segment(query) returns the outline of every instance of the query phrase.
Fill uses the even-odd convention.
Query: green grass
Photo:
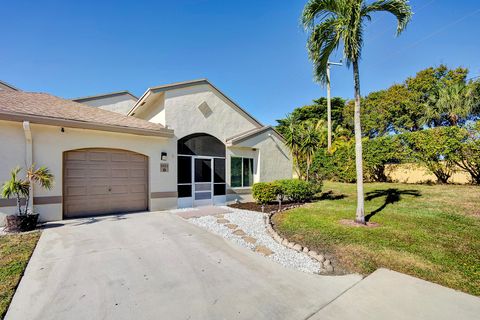
[[[480,295],[480,186],[442,185],[418,185],[375,183],[365,185],[365,191],[367,195],[372,192],[377,197],[365,202],[366,214],[378,211],[369,221],[379,223],[379,227],[355,227],[338,223],[343,219],[354,219],[356,206],[355,185],[330,182],[326,182],[323,189],[323,200],[275,215],[274,222],[278,231],[289,239],[332,256],[339,269],[367,274],[380,267],[384,267],[415,276],[475,295]]]
[[[3,319],[12,298],[29,260],[39,238],[41,232],[31,232],[29,233],[8,235],[0,236],[0,319]]]

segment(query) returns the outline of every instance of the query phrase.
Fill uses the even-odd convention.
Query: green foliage
[[[253,184],[252,189],[252,195],[255,201],[260,204],[267,204],[275,201],[276,200],[279,193],[279,188],[277,184],[275,183],[260,182],[258,183]]]
[[[370,181],[383,182],[387,182],[388,178],[385,172],[385,168],[387,164],[398,163],[402,162],[405,156],[402,150],[402,146],[398,136],[392,136],[390,135],[364,141],[364,167],[366,171],[366,178]]]
[[[314,67],[314,75],[316,80],[322,83],[326,83],[326,69],[329,58],[336,49],[342,44],[344,57],[348,65],[353,64],[357,64],[361,56],[361,52],[363,45],[363,30],[366,22],[371,20],[372,14],[378,12],[385,12],[393,14],[397,20],[397,34],[401,33],[405,28],[412,15],[411,9],[406,0],[394,0],[378,1],[371,3],[362,0],[358,1],[337,1],[309,0],[305,6],[301,17],[304,28],[309,31],[309,37],[307,43],[307,47],[310,59],[313,63]]]
[[[400,139],[406,148],[409,157],[413,160],[422,164],[432,173],[436,176],[439,183],[448,183],[449,179],[455,170],[456,153],[462,148],[462,142],[467,138],[466,130],[456,127],[439,127],[401,135]]]
[[[475,125],[468,129],[468,135],[466,140],[452,157],[455,164],[462,169],[470,174],[472,183],[480,185],[480,121],[475,124]]]
[[[317,193],[321,191],[321,183],[319,182],[314,183],[297,179],[283,179],[275,182],[279,189],[279,193],[281,197],[290,201],[297,202],[304,202],[312,200],[313,196]]]
[[[312,172],[323,179],[327,179],[335,181],[350,182],[356,182],[355,161],[355,154],[354,141],[352,140],[344,141],[338,140],[333,143],[331,153],[325,148],[318,149],[312,164]]]
[[[31,183],[38,183],[42,188],[49,189],[53,186],[54,177],[46,167],[41,167],[36,170],[33,164],[26,172],[26,177],[22,179],[18,177],[22,169],[19,167],[14,168],[11,172],[11,178],[3,184],[2,191],[2,197],[7,198],[16,197],[17,202],[18,215],[27,214],[28,207],[30,199],[30,189]],[[22,197],[26,199],[24,210],[22,210],[21,201]]]
[[[309,120],[316,122],[319,120],[327,121],[327,99],[324,97],[318,98],[320,99],[313,100],[313,104],[300,107],[294,109],[286,118],[277,120],[277,124],[276,129],[283,135],[287,134],[288,127],[290,122],[298,123]],[[341,125],[344,121],[343,116],[343,111],[345,103],[345,100],[339,97],[334,97],[331,99],[332,117],[332,121],[334,125]]]

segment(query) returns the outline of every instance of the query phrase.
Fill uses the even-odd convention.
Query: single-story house
[[[49,191],[34,186],[32,210],[39,213],[41,221],[51,221],[69,218],[118,213],[162,210],[251,200],[252,183],[292,177],[292,159],[282,137],[271,127],[263,125],[208,81],[203,79],[149,88],[139,99],[126,91],[68,100],[44,93],[25,92],[2,82],[0,88],[0,182],[8,180],[11,169],[17,166],[27,167],[33,164],[48,167],[55,176],[55,186]],[[0,219],[15,212],[15,199],[0,199]]]

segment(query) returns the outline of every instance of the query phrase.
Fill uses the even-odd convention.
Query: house
[[[139,99],[126,91],[69,100],[42,93],[32,93],[9,88],[0,90],[0,182],[9,179],[9,170],[17,166],[27,167],[33,163],[49,167],[55,177],[55,186],[50,190],[33,188],[33,210],[39,213],[42,221],[51,221],[69,218],[128,212],[151,211],[219,204],[251,200],[252,183],[292,177],[292,160],[283,139],[272,127],[264,126],[207,80],[203,79],[149,88]],[[15,212],[15,199],[0,199],[0,217]]]

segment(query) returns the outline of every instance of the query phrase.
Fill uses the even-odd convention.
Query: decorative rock
[[[318,254],[315,258],[316,260],[320,262],[324,262],[325,260],[325,258],[322,254]]]
[[[295,244],[294,242],[289,242],[287,246],[289,248],[294,249],[292,248],[296,245]]]
[[[308,253],[309,251],[310,250],[306,247],[304,247],[303,250],[304,253]]]
[[[283,239],[281,243],[282,245],[287,246],[288,246],[289,242],[287,239]]]
[[[221,219],[219,218],[224,218],[224,214],[218,214],[214,216],[218,218]]]
[[[256,246],[254,250],[256,251],[254,252],[258,252],[266,256],[273,254],[273,250],[272,252],[268,247],[261,245],[257,246]]]
[[[328,272],[333,272],[334,270],[333,266],[331,265],[329,265],[325,267],[325,270]]]
[[[313,251],[309,251],[308,254],[309,256],[313,258],[317,256],[318,255],[317,252],[312,250]]]
[[[226,227],[230,229],[236,229],[238,226],[239,225],[233,224],[225,224]]]
[[[248,236],[243,236],[242,239],[246,242],[251,244],[255,244],[257,240],[255,238]]]
[[[301,245],[297,244],[296,243],[293,247],[294,250],[301,252],[303,248],[302,247]]]
[[[239,236],[245,236],[246,234],[243,230],[239,229],[238,229],[234,231],[233,234]]]
[[[226,219],[222,218],[218,219],[217,218],[217,223],[221,224],[225,224],[230,223],[230,221]]]
[[[328,266],[331,265],[331,261],[327,259],[327,260],[324,261],[323,264],[326,268]]]

